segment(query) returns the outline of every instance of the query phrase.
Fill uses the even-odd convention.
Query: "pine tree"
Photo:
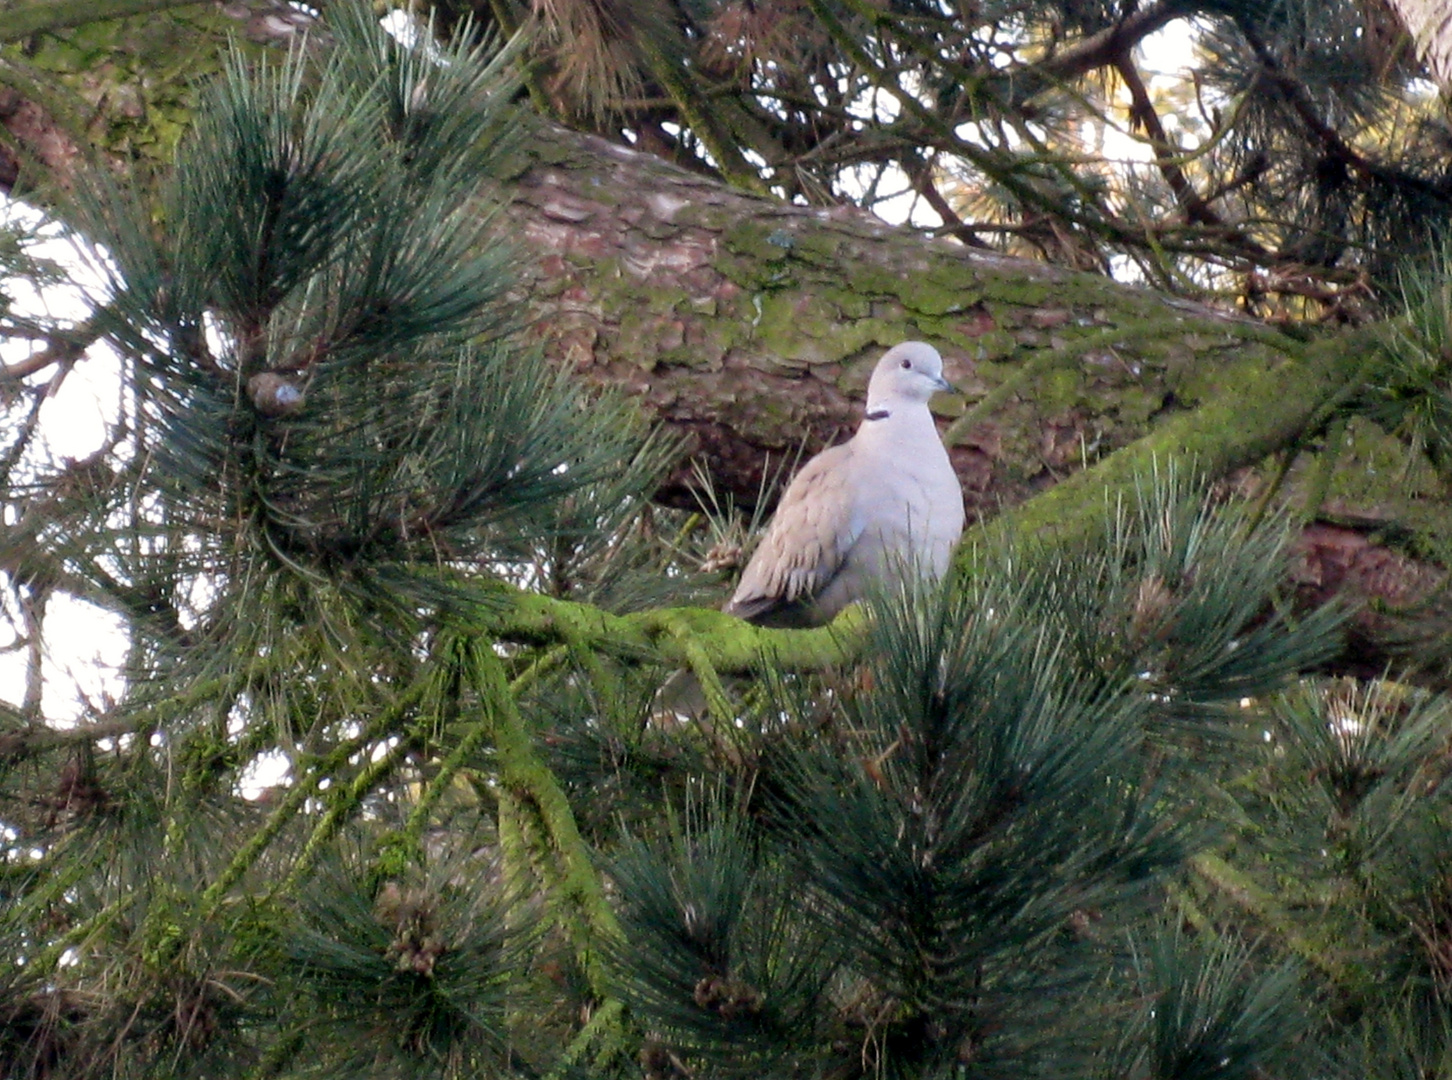
[[[239,50],[214,84],[155,202],[93,177],[69,207],[109,277],[90,322],[123,356],[128,409],[95,459],[52,465],[27,454],[32,426],[6,431],[9,484],[33,486],[36,511],[14,585],[32,600],[57,589],[102,600],[124,616],[132,647],[117,698],[69,729],[46,724],[37,704],[1,715],[0,1075],[21,1077],[696,1076],[1408,1077],[1446,1074],[1449,1040],[1447,698],[1413,683],[1329,677],[1347,613],[1294,607],[1284,593],[1291,518],[1211,492],[1167,465],[1096,509],[1093,529],[1036,538],[984,535],[943,587],[907,584],[821,631],[764,631],[683,602],[709,595],[695,566],[702,534],[646,501],[676,456],[622,400],[587,393],[521,342],[510,293],[512,252],[478,194],[480,178],[509,168],[513,53],[474,46],[467,25],[437,50],[399,46],[359,7],[334,8],[325,46],[259,61]],[[1384,421],[1436,446],[1440,279],[1432,279],[1394,348],[1403,374],[1367,394]],[[690,719],[662,711],[656,690],[682,664],[708,686],[710,713]],[[245,782],[266,761],[286,769],[260,797]]]

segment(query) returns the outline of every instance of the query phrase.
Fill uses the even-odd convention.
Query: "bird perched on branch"
[[[761,542],[724,611],[765,626],[799,626],[824,624],[849,604],[863,597],[874,583],[904,570],[939,579],[946,571],[965,519],[961,489],[927,404],[934,392],[954,389],[942,378],[942,360],[936,348],[921,342],[907,342],[891,348],[878,363],[870,379],[865,417],[851,440],[817,454],[792,479]]]

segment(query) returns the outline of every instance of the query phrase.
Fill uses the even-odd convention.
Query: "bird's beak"
[[[962,391],[939,375],[936,380],[936,389],[939,391],[952,393],[959,396],[963,396]]]

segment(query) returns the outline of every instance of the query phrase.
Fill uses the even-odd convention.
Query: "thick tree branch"
[[[0,11],[0,42],[16,41],[37,33],[58,31],[105,20],[121,18],[174,8],[198,6],[197,0],[32,0],[28,3],[13,4]]]
[[[1206,476],[1217,477],[1254,462],[1314,431],[1357,392],[1379,356],[1379,330],[1365,330],[1307,348],[1302,359],[1267,369],[1247,364],[1227,373],[1229,390],[1195,410],[1167,420],[1153,433],[996,520],[987,528],[1022,535],[1048,536],[1073,542],[1095,535],[1104,525],[1104,493],[1131,490],[1136,479],[1148,475],[1151,469],[1177,461]],[[974,558],[971,546],[965,546],[961,562],[970,567]]]

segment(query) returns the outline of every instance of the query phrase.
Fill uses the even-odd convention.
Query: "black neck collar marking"
[[[884,408],[880,408],[875,410],[869,411],[865,414],[865,419],[869,421],[874,421],[886,419],[890,416],[890,412]]]

